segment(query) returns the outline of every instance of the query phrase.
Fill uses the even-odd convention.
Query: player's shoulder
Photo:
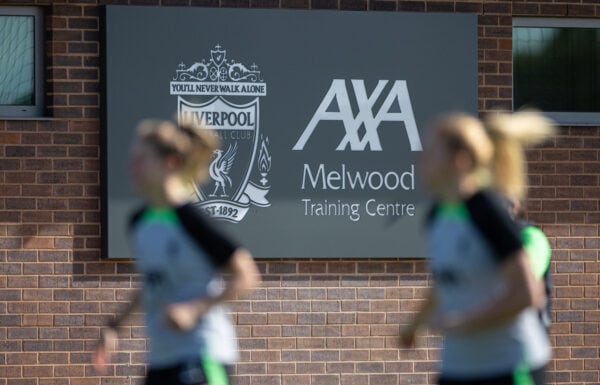
[[[197,205],[192,202],[187,202],[174,208],[175,212],[180,221],[188,227],[199,229],[211,228],[214,227],[214,221],[210,220],[202,211]]]
[[[140,223],[144,213],[148,208],[148,206],[146,205],[141,205],[131,212],[130,216],[129,217],[128,226],[129,230],[130,230]]]
[[[507,201],[501,197],[498,193],[490,189],[482,189],[477,192],[466,199],[465,198],[465,203],[470,211],[477,210],[498,210],[504,213],[508,213]]]

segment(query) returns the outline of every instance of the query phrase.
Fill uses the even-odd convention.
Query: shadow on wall
[[[40,275],[40,286],[59,288],[70,288],[115,287],[130,288],[137,286],[134,261],[129,259],[113,260],[105,260],[101,258],[100,226],[93,224],[28,224],[19,223],[15,221],[7,226],[7,236],[3,238],[2,245],[5,250],[15,250],[19,255],[19,260],[23,262],[36,262],[36,268],[30,271]],[[54,281],[44,283],[44,280]],[[72,280],[71,285],[67,280]]]

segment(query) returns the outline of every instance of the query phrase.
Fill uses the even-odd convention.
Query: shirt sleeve
[[[476,225],[487,240],[494,250],[499,262],[502,262],[519,250],[523,248],[520,231],[516,223],[510,216],[507,208],[503,206],[500,199],[494,194],[488,191],[481,191],[469,198],[465,203],[471,217]]]
[[[429,208],[423,222],[425,228],[427,228],[431,226],[435,219],[439,207],[439,203],[435,202],[429,207]]]
[[[131,232],[135,226],[139,223],[142,216],[147,207],[143,206],[135,210],[130,216],[127,229],[130,234]]]
[[[176,208],[176,212],[183,226],[188,233],[207,254],[211,259],[214,264],[218,267],[222,267],[228,263],[235,251],[240,246],[226,236],[220,231],[197,209],[190,204],[187,204]]]
[[[534,275],[537,279],[541,279],[548,270],[550,263],[552,253],[550,244],[544,233],[538,228],[532,225],[527,225],[522,228],[521,233],[524,244],[524,247],[527,252],[530,259]]]

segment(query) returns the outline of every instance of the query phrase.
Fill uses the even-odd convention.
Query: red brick
[[[483,9],[483,5],[481,3],[465,2],[456,2],[455,7],[456,12],[478,13],[481,13]]]
[[[394,11],[397,9],[397,5],[396,1],[392,0],[373,0],[369,2],[369,10],[374,11]]]
[[[340,10],[359,11],[366,11],[368,8],[368,1],[366,0],[343,0],[345,1],[340,1]],[[275,8],[278,4],[276,3]]]
[[[357,272],[360,274],[371,273],[369,274],[376,273],[381,273],[385,272],[385,264],[378,262],[359,262],[357,265]]]
[[[478,46],[480,51],[490,50],[494,50],[498,49],[499,43],[499,39],[493,38],[489,38],[481,37],[481,35],[478,39]]]
[[[538,14],[540,5],[539,4],[523,3],[513,2],[512,6],[513,10],[513,15],[518,16],[530,16],[528,15],[534,16]]]
[[[568,8],[567,9],[567,4],[541,4],[540,7],[540,16],[566,16]]]
[[[409,12],[407,11],[418,12],[424,12],[426,9],[426,2],[424,1],[400,1],[402,2],[398,2],[398,11],[402,11]]]
[[[8,131],[14,131],[18,132],[29,131],[35,131],[36,127],[36,122],[34,121],[20,120],[9,120],[5,122],[5,129]]]
[[[595,11],[594,5],[567,4],[567,13],[569,17],[591,17],[596,16]]]
[[[426,4],[426,10],[429,12],[453,12],[454,10],[454,4],[453,2],[443,1],[427,1]]]
[[[39,363],[42,364],[67,364],[68,362],[68,353],[47,353],[39,355]]]
[[[324,263],[316,263],[313,262],[309,263],[299,263],[298,266],[298,273],[305,274],[311,274],[326,273],[327,271],[327,263],[323,262]]]

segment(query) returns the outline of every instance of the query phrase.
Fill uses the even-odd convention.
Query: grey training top
[[[440,204],[434,208],[428,222],[428,252],[434,283],[435,296],[442,311],[463,312],[491,301],[504,285],[500,264],[522,247],[518,228],[510,218],[507,211],[490,192],[480,192],[462,204]],[[510,321],[499,326],[477,332],[448,334],[444,339],[441,361],[441,377],[453,379],[471,379],[505,375],[524,370],[539,369],[550,360],[550,347],[547,335],[539,319],[537,309],[530,308],[523,311]]]
[[[134,254],[137,260],[137,267],[143,278],[143,287],[142,294],[145,313],[146,331],[150,341],[148,360],[150,368],[160,368],[172,366],[190,360],[199,360],[202,354],[223,363],[232,363],[237,357],[234,329],[224,308],[220,306],[213,307],[191,331],[187,332],[180,331],[168,326],[165,318],[164,307],[168,304],[190,300],[215,294],[215,284],[218,280],[220,268],[226,264],[237,247],[212,227],[190,203],[173,209],[144,209],[134,215],[131,222],[130,233]]]

